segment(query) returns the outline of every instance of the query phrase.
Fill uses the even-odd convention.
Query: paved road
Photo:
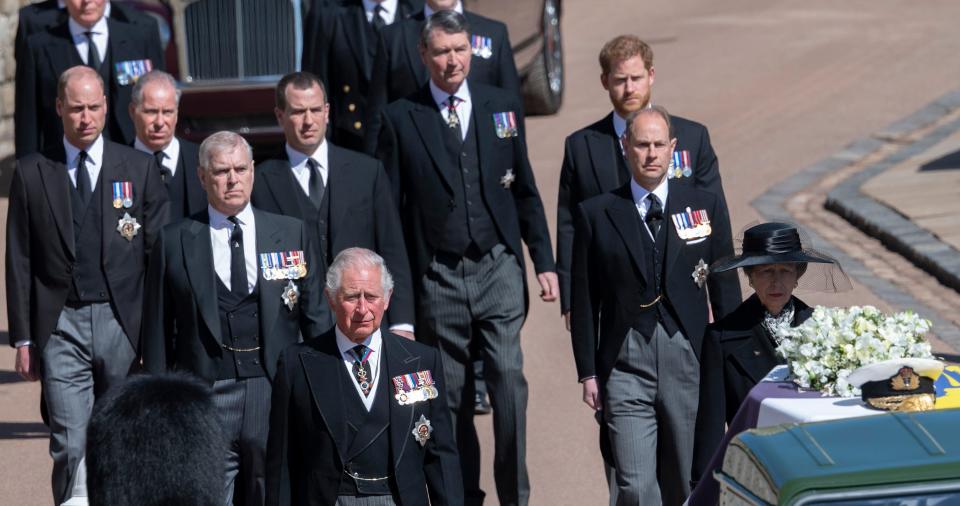
[[[617,33],[637,33],[651,42],[657,55],[654,101],[710,127],[718,154],[735,230],[758,218],[749,203],[780,180],[838,150],[850,141],[876,131],[960,84],[960,66],[955,65],[960,40],[955,33],[955,20],[960,18],[960,4],[952,0],[896,0],[727,1],[683,0],[660,2],[567,0],[564,23],[568,91],[562,112],[555,117],[530,119],[527,131],[530,153],[551,223],[553,219],[563,136],[609,112],[606,97],[599,84],[596,56],[602,42]],[[533,301],[523,337],[530,392],[528,458],[535,505],[602,505],[606,498],[592,417],[580,401],[568,336],[562,327],[557,306]],[[0,483],[0,504],[49,504],[48,480],[50,465],[37,417],[37,386],[13,382],[11,350],[0,350],[0,451],[6,468]],[[834,296],[806,295],[809,302],[827,304],[884,303],[858,282],[854,291]],[[492,448],[489,418],[480,422],[484,448]],[[485,487],[492,492],[491,457],[485,454]]]

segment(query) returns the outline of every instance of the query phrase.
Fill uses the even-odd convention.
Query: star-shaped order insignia
[[[416,440],[421,446],[425,446],[433,431],[431,422],[423,415],[422,415],[416,423],[412,433]]]
[[[515,180],[515,175],[512,169],[508,169],[504,175],[500,178],[500,183],[505,189],[509,189],[512,184]]]
[[[709,273],[709,269],[707,265],[702,258],[700,259],[698,264],[695,267],[692,273],[692,277],[694,281],[698,286],[698,287],[702,288],[706,281]]]

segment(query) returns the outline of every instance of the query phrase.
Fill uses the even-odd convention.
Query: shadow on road
[[[0,385],[7,384],[22,382],[23,380],[18,373],[14,371],[4,370],[0,370]]]
[[[920,171],[951,170],[960,169],[960,151],[955,151],[939,158],[928,162],[920,167]]]
[[[0,440],[26,439],[45,438],[49,437],[49,430],[44,424],[37,422],[0,422]]]

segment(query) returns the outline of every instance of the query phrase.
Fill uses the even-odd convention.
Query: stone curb
[[[916,225],[894,210],[864,194],[860,189],[865,182],[886,170],[930,148],[960,128],[960,119],[934,130],[919,140],[909,144],[885,159],[844,180],[828,193],[825,206],[931,274],[948,286],[960,291],[960,252],[941,242],[929,232]],[[855,141],[839,151],[803,169],[777,184],[750,203],[766,220],[795,221],[784,205],[788,199],[822,177],[865,157],[891,142],[903,142],[907,135],[942,118],[960,106],[960,89],[943,96],[917,111],[889,125],[875,134]],[[960,350],[960,329],[950,321],[940,317],[936,311],[888,281],[873,275],[863,263],[853,258],[812,230],[807,229],[817,248],[839,259],[846,272],[890,304],[901,308],[912,308],[932,321],[937,335],[954,349]]]

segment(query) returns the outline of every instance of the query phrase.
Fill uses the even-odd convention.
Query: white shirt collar
[[[634,202],[640,212],[642,217],[645,217],[649,204],[647,197],[650,193],[655,194],[659,198],[662,208],[666,209],[668,193],[668,178],[665,176],[660,184],[651,192],[641,186],[631,177],[630,187]]]
[[[86,150],[88,157],[88,163],[97,167],[102,164],[103,158],[104,143],[102,133],[89,145],[84,148],[73,146],[64,136],[63,143],[66,153],[66,159],[68,167],[75,167],[76,160],[80,152]]]
[[[104,35],[108,34],[107,13],[105,12],[103,16],[89,29],[86,28],[78,24],[72,17],[68,17],[68,26],[71,34],[75,40],[79,37],[86,40],[86,36],[84,32],[91,31],[97,35]]]
[[[208,211],[210,226],[215,229],[219,229],[233,227],[233,223],[228,220],[228,216],[220,212],[208,204]],[[238,213],[236,215],[241,226],[253,223],[254,216],[252,207],[248,201],[246,206]]]
[[[305,167],[308,158],[311,158],[319,164],[323,173],[328,167],[328,145],[324,139],[314,152],[310,155],[300,152],[289,145],[289,143],[285,144],[285,150],[292,169],[301,169]]]
[[[370,358],[371,363],[376,360],[379,363],[382,346],[382,336],[379,328],[371,335],[359,343],[352,342],[341,330],[337,325],[335,331],[337,345],[339,350],[346,360],[348,357],[352,362],[353,356],[349,351],[359,344],[366,346],[371,349],[373,353]]]
[[[439,109],[442,110],[446,110],[446,102],[451,95],[438,87],[431,79],[429,82],[429,88],[432,96]],[[468,103],[470,102],[470,94],[468,84],[466,80],[464,80],[460,87],[453,95],[463,102]]]
[[[624,133],[626,129],[626,119],[622,117],[615,111],[612,114],[613,123],[613,127],[615,132],[618,139],[622,139]]]
[[[383,9],[382,17],[387,25],[392,24],[394,21],[397,13],[398,5],[398,0],[384,0],[381,2],[376,2],[372,0],[363,0],[362,2],[368,22],[371,21],[373,16],[375,7],[379,4]]]
[[[427,19],[435,13],[435,11],[427,5],[425,3],[424,8],[424,18]],[[453,10],[458,13],[463,14],[463,9],[462,2],[458,1],[454,7]]]
[[[164,167],[168,168],[171,172],[171,174],[175,174],[179,158],[180,148],[179,140],[174,136],[169,144],[160,150],[166,155],[163,162]],[[151,155],[155,153],[148,147],[137,137],[134,143],[134,148],[139,151]]]

